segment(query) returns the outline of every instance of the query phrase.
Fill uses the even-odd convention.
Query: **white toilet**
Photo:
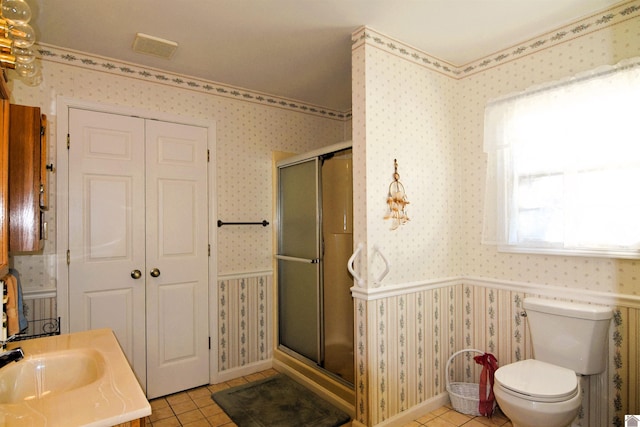
[[[604,372],[607,359],[607,338],[612,311],[609,307],[534,298],[524,298],[524,305],[529,325],[534,355],[535,359],[523,360],[497,368],[495,375],[494,393],[496,400],[504,414],[509,417],[514,427],[565,427],[570,425],[577,415],[580,407],[581,395],[577,375],[590,375]]]

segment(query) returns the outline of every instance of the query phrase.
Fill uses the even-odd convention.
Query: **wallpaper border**
[[[351,119],[351,111],[342,112],[282,97],[275,96],[226,84],[168,72],[163,70],[147,67],[68,49],[46,44],[40,42],[37,49],[40,60],[45,61],[59,63],[135,79],[224,97],[279,108],[296,111],[307,114],[343,121]]]
[[[365,43],[440,73],[456,79],[461,79],[484,71],[499,65],[518,59],[522,57],[583,36],[640,16],[640,1],[632,0],[632,1],[615,5],[610,8],[573,22],[567,25],[540,35],[466,64],[458,65],[452,64],[430,55],[418,49],[383,34],[368,26],[363,26],[353,32],[352,39],[352,51]]]

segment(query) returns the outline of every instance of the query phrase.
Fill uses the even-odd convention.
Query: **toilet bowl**
[[[507,365],[498,369],[495,375],[494,393],[502,411],[511,421],[514,427],[568,427],[578,414],[581,402],[581,395],[576,373],[568,369],[533,359],[529,359]]]

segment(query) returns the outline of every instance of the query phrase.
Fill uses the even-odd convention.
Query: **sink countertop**
[[[151,414],[151,408],[111,329],[100,329],[40,338],[7,344],[8,349],[22,347],[26,359],[60,351],[80,349],[92,349],[98,351],[105,361],[104,373],[96,381],[75,389],[59,393],[54,393],[39,399],[26,400],[16,403],[0,403],[0,426],[62,427],[79,426],[111,426],[146,417]]]

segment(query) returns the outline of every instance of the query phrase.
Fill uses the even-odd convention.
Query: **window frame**
[[[587,167],[579,168],[568,173],[565,167],[552,167],[540,173],[528,173],[517,170],[519,166],[515,147],[519,144],[502,140],[507,128],[513,124],[505,119],[504,128],[493,128],[487,125],[490,107],[495,103],[507,102],[525,97],[530,94],[536,95],[546,91],[551,91],[559,87],[567,86],[597,77],[613,74],[619,70],[640,69],[640,57],[604,70],[600,69],[562,82],[556,82],[545,87],[539,87],[489,103],[485,112],[485,151],[489,156],[487,167],[487,187],[485,206],[482,244],[495,244],[499,252],[599,257],[633,259],[640,259],[640,241],[633,241],[628,245],[620,239],[617,245],[605,239],[598,243],[592,238],[597,237],[597,233],[572,234],[567,226],[579,218],[579,214],[567,218],[579,205],[569,204],[567,182],[578,177],[584,179],[589,174],[625,172],[626,168],[602,167]],[[522,192],[525,180],[529,181],[529,189],[537,181],[556,176],[563,177],[562,195],[561,203],[546,205],[549,209],[558,208],[565,214],[557,221],[560,240],[545,239],[541,233],[537,240],[532,232],[523,237],[523,212],[529,210],[542,212],[545,208],[545,204],[527,208],[523,203]],[[488,212],[493,213],[493,229],[496,235],[493,239],[487,238],[485,234]],[[488,194],[493,194],[495,205],[487,210],[487,203],[491,204],[491,198]],[[634,175],[639,169],[635,162],[631,170]],[[493,190],[489,187],[492,180],[495,186]],[[638,209],[634,204],[633,214]]]

